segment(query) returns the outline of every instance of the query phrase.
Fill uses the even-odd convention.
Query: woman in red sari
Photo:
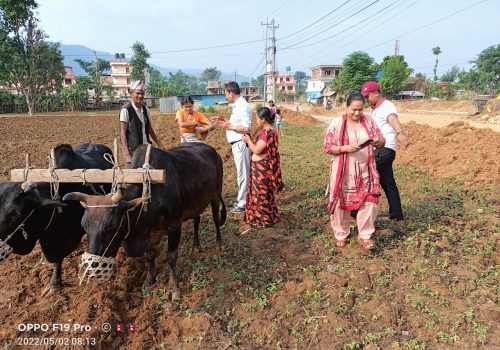
[[[257,123],[259,128],[262,129],[259,135],[252,141],[249,135],[245,134],[242,139],[248,146],[252,153],[251,157],[250,176],[249,180],[247,201],[245,210],[246,218],[246,222],[250,224],[254,227],[268,227],[278,222],[280,213],[276,205],[275,198],[275,193],[280,192],[284,186],[281,175],[280,158],[278,150],[278,134],[276,130],[273,126],[275,118],[268,107],[263,107],[257,110]]]
[[[329,198],[327,209],[338,247],[345,247],[349,232],[350,211],[357,211],[358,242],[362,244],[365,249],[372,249],[375,244],[372,236],[375,231],[374,223],[377,213],[380,194],[380,186],[379,175],[376,169],[374,153],[374,148],[383,148],[385,140],[375,122],[372,118],[363,114],[365,99],[360,93],[355,93],[348,96],[346,114],[332,121],[327,131],[324,143],[324,152],[332,155],[330,177],[327,192]]]

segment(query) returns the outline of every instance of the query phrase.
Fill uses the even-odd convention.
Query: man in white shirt
[[[231,212],[238,213],[244,212],[246,204],[248,189],[248,181],[250,169],[250,152],[248,147],[242,140],[242,136],[246,133],[251,133],[252,113],[249,103],[241,96],[239,85],[235,82],[230,82],[225,85],[225,96],[229,103],[233,103],[231,116],[229,121],[219,123],[226,129],[227,140],[231,145],[237,172],[238,193],[237,202]]]
[[[404,219],[399,192],[394,177],[392,165],[396,155],[396,143],[400,144],[405,149],[408,144],[408,138],[399,121],[396,108],[394,104],[383,97],[380,92],[381,90],[380,85],[374,81],[369,81],[363,85],[361,93],[367,100],[372,108],[371,116],[375,121],[386,140],[385,146],[379,150],[375,150],[375,155],[377,170],[380,176],[380,182],[388,200],[389,208],[389,217],[382,217],[383,221],[398,220]]]
[[[143,103],[144,97],[144,85],[142,81],[136,80],[129,86],[129,92],[131,96],[131,102],[126,103],[120,110],[120,128],[121,148],[124,155],[126,164],[131,162],[133,152],[140,144],[150,144],[151,142],[148,136],[151,136],[152,140],[157,144],[159,148],[163,148],[154,131],[151,122],[149,110]]]

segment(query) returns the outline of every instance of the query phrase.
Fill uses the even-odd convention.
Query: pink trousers
[[[370,239],[375,230],[375,220],[378,210],[378,205],[370,202],[366,202],[359,208],[356,219],[359,236],[363,239]],[[340,209],[337,204],[334,213],[330,217],[331,224],[336,240],[344,240],[350,235],[350,211]]]

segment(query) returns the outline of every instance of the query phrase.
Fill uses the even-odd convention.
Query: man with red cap
[[[400,144],[405,149],[408,144],[408,139],[406,134],[398,119],[397,111],[395,105],[391,102],[385,99],[381,94],[381,89],[379,84],[374,81],[369,81],[363,85],[361,93],[372,107],[371,116],[375,121],[386,140],[386,145],[381,149],[374,150],[377,169],[380,176],[380,182],[388,200],[389,206],[389,217],[382,217],[383,221],[398,220],[404,219],[399,192],[394,177],[392,165],[396,155],[396,143]]]
[[[131,96],[131,102],[126,103],[120,110],[120,128],[121,148],[125,158],[125,163],[130,163],[132,158],[132,154],[137,147],[142,144],[151,144],[150,137],[156,143],[159,148],[163,148],[154,131],[151,122],[149,109],[143,104],[144,96],[144,85],[142,81],[136,80],[129,85],[129,92]]]

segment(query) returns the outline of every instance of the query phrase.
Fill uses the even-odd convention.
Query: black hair
[[[181,106],[182,106],[188,103],[194,105],[194,102],[192,96],[188,95],[190,96],[182,96],[180,100],[180,102]]]
[[[241,93],[240,88],[237,82],[231,81],[227,83],[226,83],[224,87],[224,89],[235,94],[240,95]]]
[[[364,97],[361,93],[357,92],[356,92],[349,95],[346,101],[348,107],[349,106],[350,106],[352,102],[357,101],[362,101],[364,106],[365,102],[365,98]]]
[[[272,124],[274,124],[275,118],[275,114],[270,112],[272,111],[267,107],[262,107],[257,110],[257,115],[260,119],[264,119],[267,123]]]
[[[271,102],[274,106],[274,101],[273,100],[269,100],[268,103],[271,104]]]

